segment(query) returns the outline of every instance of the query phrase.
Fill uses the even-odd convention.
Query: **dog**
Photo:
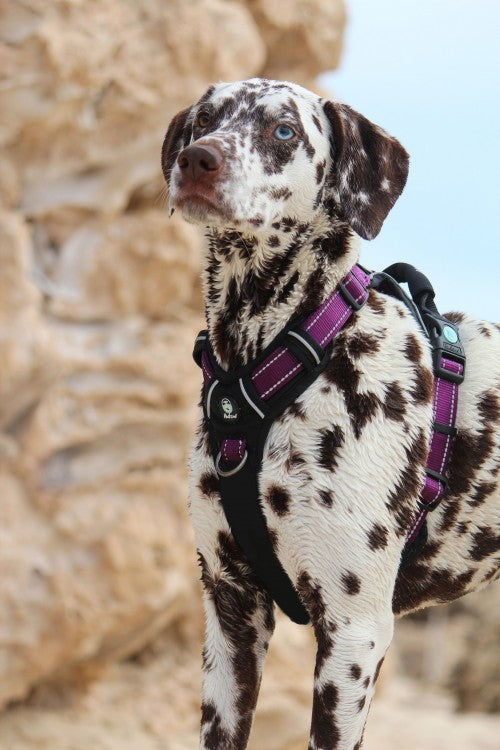
[[[458,327],[467,358],[465,381],[460,385],[456,437],[448,472],[448,491],[438,508],[428,515],[428,541],[413,561],[400,570],[401,556],[423,484],[432,426],[433,377],[429,342],[405,305],[395,298],[370,289],[367,302],[337,336],[326,369],[274,422],[267,437],[259,479],[260,501],[274,551],[309,614],[318,641],[309,750],[358,750],[379,671],[393,635],[394,617],[480,589],[498,576],[498,519],[496,504],[498,441],[495,430],[499,418],[498,375],[500,329],[457,312],[448,316]],[[291,319],[313,313],[332,293],[359,257],[358,236],[373,239],[406,184],[409,156],[398,141],[345,104],[329,101],[295,84],[255,78],[243,82],[213,84],[197,103],[174,116],[163,143],[162,166],[168,188],[170,212],[177,209],[187,221],[206,226],[207,243],[203,279],[208,334],[217,360],[224,369],[240,368],[258,356]],[[243,750],[247,744],[265,656],[274,625],[273,603],[234,540],[222,508],[206,422],[202,414],[190,459],[190,508],[202,574],[206,629],[200,747],[206,750]]]

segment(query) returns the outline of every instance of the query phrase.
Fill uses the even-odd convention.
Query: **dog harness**
[[[426,515],[440,504],[446,489],[446,471],[456,430],[455,425],[458,385],[463,379],[465,356],[455,326],[439,314],[433,302],[434,291],[425,276],[408,264],[395,264],[381,273],[371,274],[359,265],[354,266],[329,298],[313,313],[306,318],[292,320],[258,357],[243,367],[226,372],[217,362],[206,331],[201,331],[196,340],[193,356],[203,373],[203,409],[216,471],[218,475],[221,501],[231,531],[256,576],[282,610],[296,623],[307,624],[310,617],[274,551],[260,502],[258,482],[265,442],[272,424],[320,374],[328,364],[336,337],[348,320],[366,303],[369,287],[395,296],[406,304],[430,340],[433,354],[434,380],[434,423],[424,485],[420,495],[417,514],[409,530],[402,560],[404,566],[418,553],[427,540]],[[413,299],[409,298],[398,283],[404,281],[408,283]]]

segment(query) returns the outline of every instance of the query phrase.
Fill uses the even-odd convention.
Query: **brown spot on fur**
[[[388,529],[384,526],[376,522],[368,533],[368,539],[369,545],[372,550],[383,549],[387,546],[388,540]]]
[[[339,341],[335,347],[333,355],[324,372],[326,379],[337,386],[343,393],[356,438],[360,437],[362,429],[374,415],[380,405],[380,401],[374,393],[356,393],[360,378],[360,373],[354,366],[347,354],[346,344]]]
[[[426,463],[428,450],[428,436],[421,429],[416,438],[409,446],[405,446],[407,461],[400,474],[400,478],[396,486],[389,496],[386,506],[394,514],[397,533],[401,536],[406,534],[413,516],[415,499],[418,495],[422,485],[422,470]]]
[[[448,469],[449,493],[453,495],[457,495],[470,492],[476,472],[491,454],[494,447],[494,435],[500,412],[497,394],[490,390],[482,393],[478,400],[477,406],[479,417],[479,423],[483,426],[478,435],[462,430],[458,434],[454,442]]]
[[[325,662],[330,655],[333,648],[333,641],[332,636],[337,629],[336,624],[326,618],[326,608],[322,597],[320,584],[312,580],[309,574],[305,572],[300,574],[297,583],[297,589],[303,603],[311,618],[317,642],[317,651],[315,669],[315,677],[318,677]]]
[[[315,686],[313,701],[311,732],[311,736],[312,744],[308,747],[312,748],[333,750],[338,747],[340,740],[340,733],[335,720],[335,712],[338,702],[338,690],[334,684],[330,682],[321,687]]]
[[[331,472],[333,472],[337,465],[337,459],[339,448],[343,445],[344,439],[344,434],[341,428],[335,425],[332,429],[325,429],[320,431],[320,441],[319,445],[320,449],[319,460],[319,464],[324,468]]]
[[[321,503],[327,507],[332,507],[333,503],[333,496],[331,491],[327,490],[320,490],[319,495]]]
[[[304,404],[298,401],[294,401],[287,409],[287,414],[293,415],[295,417],[303,421],[306,419],[306,413],[304,408]]]
[[[363,709],[365,705],[366,701],[366,697],[364,695],[358,702],[358,712],[361,712]]]
[[[386,417],[394,421],[403,421],[404,415],[406,411],[406,402],[401,387],[395,382],[387,384],[386,389],[384,402],[382,404],[383,411]]]
[[[286,200],[291,197],[292,193],[289,188],[285,187],[280,188],[271,189],[271,197],[275,200],[285,199]]]
[[[482,482],[478,484],[475,491],[468,502],[470,506],[476,507],[480,505],[485,501],[487,497],[495,491],[496,487],[496,482],[494,481],[492,482]]]
[[[370,682],[370,678],[368,677],[367,676],[363,682],[363,685],[365,689],[368,688]]]
[[[298,271],[295,271],[288,280],[283,286],[280,291],[276,298],[276,303],[279,304],[286,302],[289,296],[293,290],[299,278],[299,274]]]
[[[419,342],[415,334],[409,333],[406,337],[404,349],[405,354],[407,358],[414,363],[418,364],[421,360],[422,356],[422,350]]]
[[[285,463],[285,468],[289,471],[293,467],[297,467],[302,466],[306,463],[305,459],[297,450],[291,449],[287,460]]]
[[[380,347],[380,340],[371,334],[361,332],[351,338],[348,342],[348,350],[349,354],[353,359],[357,359],[362,355],[376,353]]]
[[[198,486],[202,494],[209,497],[215,493],[219,493],[219,481],[217,476],[214,472],[210,471],[202,474]]]
[[[321,303],[324,291],[325,283],[325,278],[323,270],[321,268],[317,268],[310,276],[305,284],[303,300],[296,312],[297,317],[308,315],[318,308]]]
[[[463,313],[454,311],[453,312],[447,313],[443,316],[445,317],[451,322],[456,325],[463,323],[465,319],[465,315]]]
[[[359,593],[361,588],[361,582],[358,576],[351,572],[347,572],[349,573],[342,575],[342,582],[344,586],[345,591],[350,595],[355,595]]]
[[[349,249],[349,245],[343,232],[330,232],[329,234],[313,242],[313,248],[319,252],[322,256],[327,258],[331,262],[337,261],[346,254]]]
[[[290,496],[287,490],[277,485],[273,485],[268,489],[266,498],[274,513],[282,517],[288,513],[291,500]]]
[[[372,309],[374,313],[383,315],[385,311],[386,304],[382,296],[373,290],[369,290],[367,305]]]
[[[357,664],[352,664],[350,667],[350,672],[352,679],[357,680],[359,680],[361,676],[362,672],[361,667]]]
[[[476,570],[471,569],[457,575],[454,571],[447,569],[430,569],[422,559],[421,554],[414,561],[400,571],[397,578],[393,599],[393,610],[396,615],[424,606],[426,602],[435,601],[443,603],[460,597],[468,590],[468,586]]]
[[[433,396],[434,379],[430,370],[426,367],[422,366],[418,366],[414,372],[414,385],[410,393],[413,399],[418,403],[431,403]]]
[[[230,747],[230,737],[226,730],[221,727],[221,718],[212,703],[206,703],[202,705],[202,718],[201,725],[210,724],[209,728],[204,734],[204,745],[207,750],[217,750],[221,747]]]
[[[321,123],[318,118],[314,115],[312,115],[312,119],[315,125],[320,133],[323,133],[323,129]]]
[[[495,534],[492,529],[482,526],[479,531],[473,534],[473,544],[469,551],[469,556],[476,561],[480,561],[494,554],[500,550],[500,537]]]

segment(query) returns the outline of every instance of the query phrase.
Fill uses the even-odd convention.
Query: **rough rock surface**
[[[0,0],[0,358],[0,705],[31,695],[50,694],[91,679],[104,665],[137,650],[163,630],[168,635],[193,620],[199,637],[201,615],[193,613],[197,572],[186,510],[185,463],[198,395],[199,376],[190,359],[193,336],[201,324],[199,236],[193,228],[166,218],[159,159],[162,136],[172,115],[200,95],[211,81],[261,75],[287,76],[313,86],[314,76],[338,62],[344,17],[342,0],[292,0],[280,3],[211,0]],[[22,747],[2,738],[1,746]]]

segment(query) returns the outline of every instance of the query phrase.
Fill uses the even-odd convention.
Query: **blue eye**
[[[295,136],[295,132],[289,125],[281,124],[275,129],[274,134],[275,137],[280,140],[289,140]]]

